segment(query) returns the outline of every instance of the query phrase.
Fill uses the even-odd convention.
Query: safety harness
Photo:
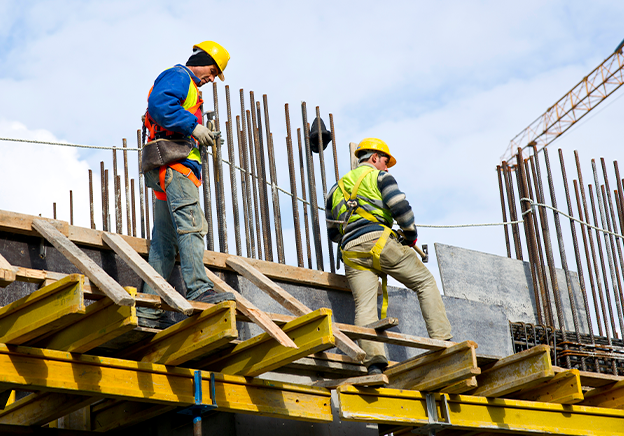
[[[201,186],[201,180],[197,178],[191,169],[187,167],[180,163],[173,163],[161,166],[159,170],[159,176],[160,186],[163,192],[159,192],[153,189],[155,196],[158,200],[166,201],[167,199],[165,188],[165,179],[167,166],[168,167],[178,172],[193,182],[197,187]]]
[[[360,176],[357,180],[350,195],[344,185],[343,179],[338,180],[338,185],[343,195],[349,211],[344,223],[346,226],[354,212],[369,221],[380,224],[384,229],[383,233],[369,252],[348,251],[341,249],[342,258],[344,263],[352,268],[360,270],[371,271],[377,274],[382,280],[383,301],[381,312],[381,319],[386,318],[388,305],[387,274],[381,271],[380,258],[381,253],[387,242],[391,234],[397,235],[390,227],[380,223],[374,215],[361,207],[357,199],[357,192],[362,181],[371,172],[375,170],[372,168],[367,168]],[[365,267],[351,261],[356,258],[372,258],[373,268]],[[341,224],[340,230],[344,235],[344,230]]]

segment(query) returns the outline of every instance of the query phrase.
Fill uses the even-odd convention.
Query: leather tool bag
[[[143,174],[155,168],[186,158],[194,147],[194,142],[190,139],[169,140],[167,139],[158,139],[147,143],[143,148],[141,167]]]

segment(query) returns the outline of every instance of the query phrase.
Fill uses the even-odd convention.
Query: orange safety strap
[[[167,197],[165,191],[165,181],[166,171],[167,167],[168,167],[178,172],[186,177],[194,183],[196,187],[201,186],[201,181],[195,175],[192,170],[182,164],[178,163],[171,163],[173,164],[164,165],[160,167],[159,172],[159,176],[160,186],[163,192],[159,192],[154,190],[155,197],[159,200],[166,201]]]

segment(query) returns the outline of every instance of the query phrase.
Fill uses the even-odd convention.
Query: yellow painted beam
[[[72,274],[52,284],[34,292],[10,304],[0,308],[0,343],[22,344],[52,331],[69,325],[74,322],[85,313],[85,308],[83,296],[83,289],[84,279],[82,275]]]
[[[111,358],[74,354],[66,352],[0,344],[0,388],[38,390],[154,403],[163,405],[188,406],[194,404],[193,369],[183,368]],[[332,421],[330,402],[330,393],[327,389],[216,373],[216,398],[220,411],[248,413],[310,421]],[[203,375],[202,388],[204,404],[211,404],[209,383],[210,373],[206,371]]]
[[[453,345],[445,350],[427,353],[389,367],[384,373],[389,377],[390,383],[388,387],[432,391],[475,376],[481,373],[481,369],[477,366],[476,353],[477,344],[472,341],[467,341]]]
[[[142,362],[161,363],[171,365],[177,365],[208,354],[228,344],[233,340],[237,339],[238,335],[236,327],[236,303],[232,301],[227,301],[214,306],[194,316],[184,320],[160,332],[145,342],[132,346],[131,350],[118,356],[134,360],[138,360]]]
[[[576,404],[584,400],[579,370],[575,369],[571,369],[557,374],[552,378],[534,387],[512,394],[511,398],[521,399],[533,401],[564,404]]]
[[[284,325],[283,329],[299,348],[295,349],[281,345],[266,333],[261,334],[243,342],[214,358],[210,357],[197,365],[200,367],[235,375],[255,376],[272,370],[305,356],[334,347],[335,339],[332,328],[331,309],[322,308],[300,317]]]
[[[40,426],[59,418],[75,410],[91,403],[97,401],[97,397],[63,394],[47,392],[37,392],[29,395],[13,403],[4,410],[0,412],[0,424],[26,425],[29,426]]]
[[[447,395],[450,421],[452,426],[449,430],[470,430],[519,434],[557,434],[573,436],[624,436],[624,410],[558,404],[494,398],[488,398],[463,395],[434,394],[439,416],[441,416],[441,395]],[[422,426],[429,423],[427,413],[425,394],[418,391],[387,389],[359,388],[351,386],[342,386],[337,388],[341,419],[349,421],[374,422],[380,424]]]
[[[551,378],[555,376],[550,357],[550,348],[546,345],[539,345],[530,349],[507,357],[500,360],[477,376],[478,387],[469,394],[474,395],[490,397],[502,396],[523,389],[531,387]]]
[[[593,389],[585,393],[585,400],[581,403],[584,405],[624,409],[624,379],[615,383]]]
[[[58,332],[36,341],[33,345],[39,348],[43,348],[80,353],[84,353],[105,343],[137,327],[138,321],[135,306],[118,306],[108,298],[104,298],[86,307],[85,315],[71,325]],[[136,288],[126,286],[124,289],[133,297],[137,296]]]

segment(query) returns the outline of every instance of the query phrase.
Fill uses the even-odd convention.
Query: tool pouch
[[[146,143],[142,150],[142,157],[141,168],[143,174],[155,168],[186,158],[194,147],[194,143],[192,139],[187,139],[173,140],[163,139],[159,139]]]

